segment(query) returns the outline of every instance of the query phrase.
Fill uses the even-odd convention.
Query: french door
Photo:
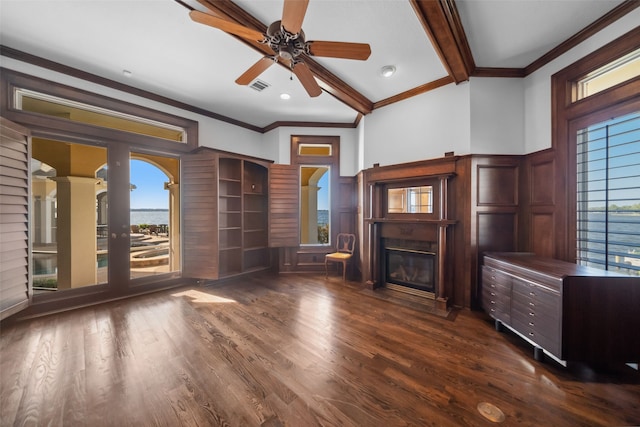
[[[70,298],[102,292],[117,295],[129,294],[137,286],[153,286],[158,280],[178,276],[180,272],[180,206],[179,189],[180,163],[177,157],[134,151],[129,144],[118,142],[90,145],[73,142],[34,138],[32,143],[31,172],[31,248],[34,301],[53,299],[64,300],[66,293]]]

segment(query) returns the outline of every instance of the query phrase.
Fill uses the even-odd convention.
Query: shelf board
[[[236,178],[232,178],[220,177],[219,179],[220,181],[231,182],[241,182],[241,179]]]
[[[220,211],[220,214],[239,214],[242,212],[240,211]]]
[[[244,213],[257,213],[262,214],[267,212],[264,210],[245,210]]]
[[[222,198],[241,198],[241,195],[235,194],[220,194],[219,197]]]
[[[268,248],[265,244],[264,246],[260,246],[246,247],[243,249],[244,252],[260,250],[266,249]]]
[[[219,227],[219,229],[220,231],[225,230],[239,230],[242,228],[238,226],[234,226],[236,227]]]
[[[219,248],[219,251],[224,251],[239,250],[243,248],[240,246],[232,246],[230,247],[223,247]]]
[[[244,232],[249,233],[261,232],[265,232],[267,230],[263,228],[259,228],[257,229],[245,229]]]

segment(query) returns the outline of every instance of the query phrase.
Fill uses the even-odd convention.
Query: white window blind
[[[609,120],[578,131],[577,136],[577,260],[579,264],[610,270],[632,275],[640,275],[640,113],[637,112],[626,116]]]

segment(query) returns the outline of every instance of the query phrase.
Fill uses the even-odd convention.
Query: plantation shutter
[[[269,247],[296,247],[300,245],[299,224],[299,170],[297,166],[274,164],[270,166],[269,191]]]
[[[218,200],[217,169],[217,156],[212,152],[203,150],[196,153],[183,156],[182,161],[182,175],[181,188],[183,212],[183,277],[213,280],[218,278],[219,269],[218,254]]]
[[[30,275],[29,198],[29,163],[30,159],[29,146],[30,134],[28,130],[3,118],[0,118],[0,319],[3,319],[29,306],[32,295]]]

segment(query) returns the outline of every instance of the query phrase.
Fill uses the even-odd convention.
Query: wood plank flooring
[[[640,424],[640,374],[625,366],[598,372],[583,366],[570,369],[533,360],[531,348],[513,335],[496,332],[485,314],[462,310],[448,319],[424,312],[418,304],[406,305],[370,295],[355,283],[344,284],[339,278],[310,275],[283,275],[241,279],[210,287],[186,287],[20,322],[3,322],[0,340],[0,406],[2,426],[44,425],[59,426],[485,426],[496,425],[481,415],[477,406],[484,401],[498,407],[504,415],[503,425],[557,426],[611,426]]]

